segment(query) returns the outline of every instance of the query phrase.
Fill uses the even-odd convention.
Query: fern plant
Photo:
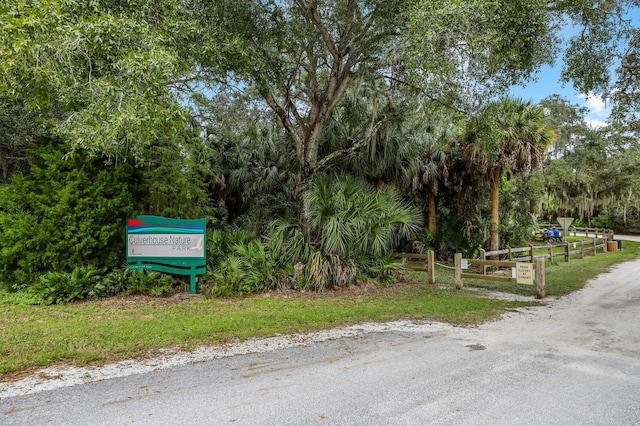
[[[40,297],[44,304],[54,304],[67,303],[76,300],[82,300],[86,299],[95,293],[96,286],[100,284],[104,270],[91,266],[78,266],[70,272],[59,272],[53,271],[45,273],[39,276],[35,284],[30,287],[29,292],[35,296]]]

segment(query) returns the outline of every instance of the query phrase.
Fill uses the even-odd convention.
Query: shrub
[[[81,266],[73,269],[71,273],[51,271],[40,275],[35,283],[29,287],[29,293],[38,298],[45,304],[57,304],[70,302],[76,300],[84,300],[94,293],[96,286],[101,282],[103,270],[90,266]]]
[[[77,265],[93,266],[97,268],[110,268],[122,263],[125,251],[125,219],[134,212],[134,202],[127,185],[135,170],[125,163],[109,169],[100,166],[100,160],[91,161],[82,154],[65,155],[66,150],[58,145],[50,144],[37,147],[32,154],[33,163],[29,175],[15,174],[10,183],[0,188],[0,238],[3,242],[0,252],[0,281],[6,283],[5,288],[16,290],[25,289],[39,281],[39,285],[48,287],[37,277],[46,272],[71,273]],[[59,279],[63,280],[62,276],[49,275],[41,279],[52,283]]]
[[[280,267],[265,245],[256,239],[247,243],[237,244],[233,247],[233,253],[222,260],[215,266],[210,268],[203,278],[211,294],[224,297],[253,294],[276,288],[280,280],[284,275],[284,268]]]
[[[341,257],[383,255],[416,235],[422,223],[422,214],[418,209],[403,202],[396,190],[390,187],[376,189],[363,180],[350,177],[334,178],[328,176],[317,179],[307,198],[310,207],[309,217],[322,252],[326,255],[334,254]]]
[[[166,275],[156,271],[144,270],[131,270],[130,273],[126,274],[126,289],[124,294],[128,295],[139,294],[153,296],[167,296],[173,292],[175,281],[170,275]]]

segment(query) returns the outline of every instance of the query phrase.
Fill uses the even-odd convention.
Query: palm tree
[[[450,157],[448,151],[449,142],[455,138],[452,129],[444,126],[434,127],[430,126],[417,134],[415,138],[420,140],[416,145],[422,146],[422,166],[419,174],[415,180],[414,184],[423,185],[428,192],[428,201],[427,205],[428,211],[428,229],[431,234],[434,234],[436,230],[436,219],[437,211],[436,200],[444,181],[448,178],[450,165]]]
[[[512,173],[527,177],[532,170],[540,167],[548,148],[555,140],[555,133],[547,124],[543,108],[518,99],[506,98],[487,105],[475,120],[470,121],[465,138],[466,146],[464,150],[464,156],[470,171],[480,173],[491,181],[491,227],[490,251],[499,250],[499,191],[502,175],[506,170],[508,179]]]
[[[383,92],[386,88],[383,83],[359,81],[353,88],[347,91],[343,99],[334,110],[324,130],[319,153],[322,157],[337,153],[343,154],[332,159],[331,163],[324,163],[324,170],[364,178],[374,185],[393,184],[403,187],[408,187],[421,166],[420,155],[422,148],[413,138],[416,105],[409,99],[384,95]]]

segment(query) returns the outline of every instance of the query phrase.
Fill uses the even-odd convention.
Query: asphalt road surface
[[[0,387],[0,425],[397,425],[640,425],[640,260],[621,265],[590,282],[585,289],[542,306],[509,313],[499,320],[476,327],[455,327],[444,324],[400,322],[385,324],[370,324],[313,335],[275,338],[246,344],[238,351],[208,348],[172,364],[165,359],[137,366],[131,363],[84,372],[85,379],[64,380],[72,371],[61,371],[58,377],[50,377],[51,372]]]

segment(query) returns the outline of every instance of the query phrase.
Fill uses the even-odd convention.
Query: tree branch
[[[371,129],[369,133],[361,139],[349,147],[341,150],[335,151],[330,154],[326,156],[317,163],[316,171],[320,171],[327,167],[329,163],[333,160],[337,158],[346,156],[351,155],[364,146],[368,145],[376,134],[382,125],[389,121],[388,118],[384,118],[376,123]]]
[[[403,85],[411,88],[418,91],[425,96],[434,102],[435,102],[446,108],[464,115],[468,117],[474,117],[471,113],[460,109],[451,104],[433,96],[421,88],[411,84],[405,81],[392,76],[387,75],[383,75],[383,78],[394,81]]]

